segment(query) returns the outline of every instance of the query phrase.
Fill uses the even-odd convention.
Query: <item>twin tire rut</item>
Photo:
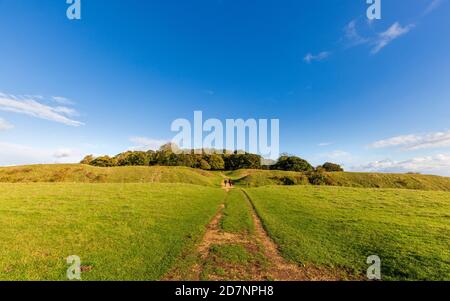
[[[287,261],[280,254],[278,247],[265,230],[261,221],[255,210],[254,205],[247,193],[243,189],[243,197],[242,201],[250,204],[249,208],[254,226],[254,233],[245,233],[239,234],[226,232],[221,229],[220,224],[223,217],[223,213],[225,205],[221,205],[218,212],[208,225],[204,235],[196,250],[197,254],[197,261],[191,266],[188,276],[173,276],[178,273],[170,273],[166,279],[169,280],[246,280],[250,281],[271,280],[288,281],[343,280],[342,273],[330,271],[329,269],[319,268],[311,266],[301,266]],[[264,265],[260,260],[252,261],[243,265],[232,265],[222,264],[220,268],[222,272],[218,275],[208,270],[208,265],[215,265],[211,251],[213,246],[223,246],[226,245],[239,245],[250,251],[254,255],[256,254],[263,258]],[[226,189],[227,193],[230,189]]]

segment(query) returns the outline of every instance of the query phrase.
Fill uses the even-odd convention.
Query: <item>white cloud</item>
[[[431,148],[446,147],[450,146],[450,130],[445,132],[437,132],[420,135],[413,134],[409,135],[398,136],[383,140],[377,141],[368,146],[371,148],[381,148],[396,147],[400,147],[405,150],[414,150]]]
[[[385,31],[379,34],[378,35],[374,42],[374,46],[372,49],[372,54],[375,54],[385,47],[390,43],[401,36],[409,32],[409,31],[415,26],[411,24],[404,27],[401,26],[399,22],[397,22],[392,25]]]
[[[318,146],[320,147],[324,147],[332,145],[332,143],[330,142],[321,142],[323,143],[319,143]]]
[[[13,125],[9,123],[5,120],[1,118],[0,119],[0,131],[7,130],[14,128],[14,126]]]
[[[358,32],[356,27],[357,23],[357,20],[353,20],[347,24],[344,29],[345,35],[345,37],[348,42],[350,47],[351,47],[363,44],[368,42],[370,40],[367,38],[365,38],[361,36]]]
[[[430,13],[439,7],[443,2],[443,0],[432,0],[428,5],[425,10],[424,13],[424,15],[426,15]]]
[[[17,165],[34,164],[57,163],[78,163],[82,158],[81,152],[66,148],[56,149],[45,149],[5,142],[0,142],[0,166],[8,166]]]
[[[323,51],[316,55],[309,53],[305,55],[304,60],[305,62],[310,63],[314,61],[322,61],[328,58],[331,54],[331,52],[325,51]]]
[[[71,108],[60,106],[54,107],[40,102],[34,98],[30,97],[0,94],[0,110],[22,114],[38,118],[52,121],[60,123],[71,126],[80,126],[84,124],[68,117],[71,116],[76,115],[76,111]]]
[[[416,172],[420,173],[442,175],[446,176],[450,176],[450,155],[446,154],[431,155],[433,156],[418,157],[402,161],[389,160],[376,161],[359,167],[353,168],[355,170],[369,172],[384,172],[397,173]]]
[[[54,96],[53,95],[52,100],[60,104],[65,105],[73,105],[74,103],[73,101],[65,97],[58,96]]]
[[[132,150],[141,151],[154,150],[158,150],[160,147],[168,142],[164,140],[161,140],[144,137],[134,137],[130,138],[130,141],[136,145],[130,148]]]

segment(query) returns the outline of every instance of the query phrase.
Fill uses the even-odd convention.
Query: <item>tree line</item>
[[[295,156],[287,155],[283,155],[275,162],[269,162],[264,160],[260,155],[234,151],[213,152],[202,152],[200,155],[193,150],[178,152],[173,152],[173,146],[170,144],[166,144],[156,151],[151,150],[147,151],[127,151],[119,154],[113,157],[109,156],[105,156],[95,157],[91,155],[86,156],[80,163],[100,167],[131,166],[182,166],[207,170],[224,170],[228,171],[242,169],[262,169],[304,172],[323,171],[330,172],[343,171],[342,167],[337,164],[331,163],[326,163],[315,168],[310,163],[303,159]]]

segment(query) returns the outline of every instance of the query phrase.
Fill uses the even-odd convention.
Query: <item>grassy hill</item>
[[[13,167],[0,167],[0,183],[58,182],[91,183],[180,183],[193,184],[207,186],[219,186],[222,178],[219,174],[196,169],[181,167],[169,167],[155,166],[151,167],[137,166],[131,166],[103,168],[77,164],[55,164],[51,165],[36,165]]]
[[[356,187],[365,188],[391,188],[410,189],[434,191],[450,191],[450,178],[430,175],[410,174],[363,173],[342,172],[337,172],[333,173],[325,173],[326,180],[329,186],[335,186]],[[230,177],[235,179],[237,185],[244,187],[257,187],[271,185],[283,185],[285,178],[291,179],[298,185],[309,185],[308,178],[304,174],[296,172],[258,170],[257,170],[240,170],[226,173]]]
[[[48,165],[36,165],[12,167],[0,167],[0,183],[64,182],[81,183],[183,183],[219,187],[224,175],[235,180],[236,185],[243,187],[257,187],[271,185],[285,185],[287,179],[297,185],[310,185],[307,176],[298,172],[258,170],[241,170],[229,172],[213,172],[183,167],[151,166],[129,166],[104,168],[78,164],[52,164]],[[330,186],[338,186],[368,188],[393,188],[438,191],[450,191],[450,178],[430,175],[405,174],[365,173],[337,172],[335,173],[325,173],[326,181]]]
[[[158,280],[175,266],[189,266],[180,254],[192,253],[221,203],[225,200],[223,218],[219,225],[223,230],[239,235],[249,235],[255,232],[250,207],[239,186],[244,187],[271,238],[277,243],[284,257],[295,262],[327,269],[339,269],[364,278],[367,256],[375,254],[382,258],[382,274],[384,280],[448,280],[449,252],[450,178],[421,175],[405,175],[362,173],[326,173],[327,180],[331,185],[354,186],[348,187],[310,186],[306,175],[294,172],[254,170],[242,170],[231,172],[212,172],[180,167],[123,167],[103,168],[74,164],[60,165],[40,165],[0,168],[0,270],[0,280],[64,280],[67,266],[64,258],[72,254],[81,256],[84,269],[83,280]],[[224,177],[234,178],[238,187],[227,194],[219,187]],[[282,186],[287,176],[299,186]]]

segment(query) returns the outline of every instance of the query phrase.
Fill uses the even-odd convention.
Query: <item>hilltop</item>
[[[0,182],[9,183],[56,182],[95,183],[184,183],[205,186],[218,187],[225,176],[234,179],[236,185],[243,187],[255,187],[273,185],[311,185],[311,175],[306,173],[298,172],[271,170],[259,170],[243,169],[229,172],[213,171],[208,171],[186,167],[146,166],[98,167],[80,164],[52,164],[47,165],[34,165],[11,167],[0,167]],[[342,172],[323,172],[320,185],[368,188],[393,188],[438,191],[450,191],[450,178],[430,175],[406,174],[364,173]]]
[[[46,165],[34,165],[11,167],[0,167],[0,182],[7,183],[55,182],[94,183],[180,183],[193,184],[205,186],[219,186],[221,181],[221,176],[211,172],[184,167],[140,166],[106,167],[97,167],[80,164],[50,164]]]
[[[323,185],[366,188],[389,188],[410,189],[436,191],[450,191],[450,178],[431,175],[409,174],[368,173],[344,172],[325,172],[323,175]],[[257,170],[240,170],[226,173],[226,174],[234,179],[238,185],[246,187],[255,187],[271,185],[311,185],[307,174],[299,172]]]

